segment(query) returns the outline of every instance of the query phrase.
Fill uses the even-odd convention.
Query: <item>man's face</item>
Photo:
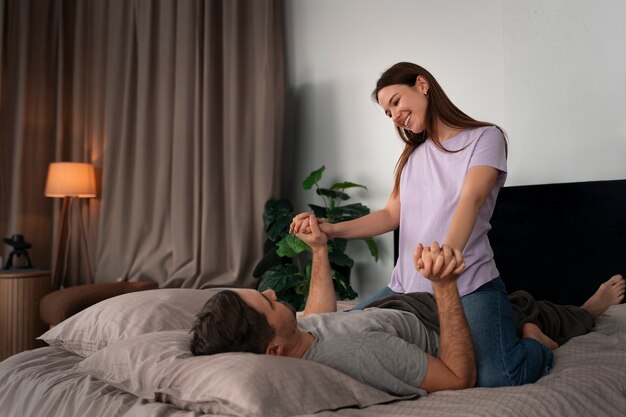
[[[243,299],[243,301],[258,312],[263,314],[267,319],[268,323],[276,330],[276,336],[289,338],[298,331],[295,309],[287,303],[280,301],[273,290],[268,290],[261,292],[250,289],[238,289],[234,291]]]

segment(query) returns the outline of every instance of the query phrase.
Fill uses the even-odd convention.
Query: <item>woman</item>
[[[401,62],[387,69],[379,79],[372,96],[392,120],[405,146],[396,167],[394,188],[385,208],[355,220],[336,224],[320,223],[320,229],[330,237],[355,238],[379,235],[400,227],[399,256],[389,285],[361,304],[357,308],[379,298],[396,293],[419,292],[433,292],[430,282],[414,269],[413,253],[418,242],[418,251],[431,250],[435,258],[440,254],[444,264],[465,262],[466,266],[457,283],[471,331],[477,358],[478,386],[509,386],[533,382],[550,370],[553,358],[551,350],[539,342],[535,334],[529,333],[528,338],[518,339],[515,333],[514,317],[504,284],[499,276],[487,236],[497,195],[506,178],[506,140],[503,131],[493,124],[474,120],[457,108],[449,99],[434,77],[426,69],[411,63]],[[302,213],[295,217],[291,226],[292,232],[307,231],[302,221],[308,214]],[[434,242],[425,248],[422,243]]]

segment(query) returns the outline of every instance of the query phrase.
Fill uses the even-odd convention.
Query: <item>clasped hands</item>
[[[298,235],[300,238],[299,234],[307,234],[311,233],[312,229],[310,220],[311,218],[315,219],[320,231],[327,235],[330,239],[330,224],[326,222],[320,218],[316,218],[312,213],[304,212],[300,213],[293,218],[290,227],[289,232]]]
[[[460,250],[451,248],[446,245],[441,246],[435,241],[429,246],[425,246],[421,243],[418,244],[414,254],[414,263],[415,267],[420,274],[434,283],[454,282],[465,268],[465,264]]]
[[[295,233],[295,235],[309,245],[313,251],[322,247],[326,247],[328,237],[319,227],[320,220],[316,218],[313,214],[308,214],[308,216],[302,216],[299,225],[303,228],[298,228],[298,231],[294,230],[293,226],[290,227],[290,233]]]

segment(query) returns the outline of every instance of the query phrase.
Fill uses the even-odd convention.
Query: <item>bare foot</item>
[[[615,275],[602,284],[601,284],[597,291],[583,304],[582,308],[588,311],[593,317],[597,317],[606,311],[609,306],[618,304],[623,300],[625,291],[626,283],[622,275]]]
[[[523,338],[530,338],[536,340],[551,350],[557,349],[559,345],[553,340],[543,333],[540,328],[536,324],[530,323],[525,323],[523,326]]]

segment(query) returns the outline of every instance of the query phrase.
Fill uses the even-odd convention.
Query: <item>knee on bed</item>
[[[488,387],[517,386],[535,382],[540,378],[550,372],[553,364],[553,353],[547,348],[536,341],[531,339],[522,339],[516,346],[516,348],[508,352],[508,356],[504,356],[497,360],[493,359],[480,361],[477,367],[477,387]]]

